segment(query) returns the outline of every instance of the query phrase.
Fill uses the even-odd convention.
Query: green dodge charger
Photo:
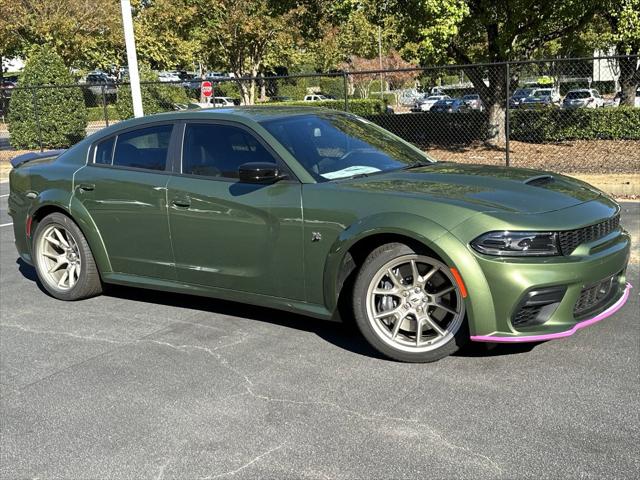
[[[313,108],[247,107],[162,114],[126,121],[100,131],[67,150],[23,155],[12,160],[9,204],[18,252],[23,261],[35,266],[41,285],[55,298],[74,301],[100,294],[103,284],[117,284],[215,297],[292,311],[319,318],[339,320],[352,315],[364,337],[374,348],[392,359],[413,362],[432,362],[456,351],[464,342],[535,342],[567,336],[614,313],[625,303],[631,287],[624,278],[630,251],[630,236],[619,224],[620,208],[611,198],[587,184],[565,176],[531,170],[435,162],[417,148],[368,121],[351,114]]]

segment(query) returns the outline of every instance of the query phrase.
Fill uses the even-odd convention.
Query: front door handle
[[[177,197],[179,198],[174,198],[172,201],[172,205],[182,208],[186,208],[190,207],[191,203],[191,201],[189,197]]]
[[[93,191],[95,188],[95,184],[79,184],[77,188],[81,191],[89,192],[87,191]]]

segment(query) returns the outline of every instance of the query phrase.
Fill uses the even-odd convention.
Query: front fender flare
[[[469,294],[465,301],[470,330],[474,332],[475,318],[493,318],[495,314],[491,299],[486,279],[474,257],[465,245],[439,224],[419,215],[404,213],[388,213],[375,215],[359,221],[345,229],[332,246],[325,264],[324,281],[324,291],[325,305],[330,312],[336,312],[340,290],[340,271],[352,246],[364,239],[381,234],[393,234],[408,237],[435,252],[447,265],[456,267],[462,277]]]

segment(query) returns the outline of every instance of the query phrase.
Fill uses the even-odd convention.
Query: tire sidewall
[[[454,353],[468,341],[468,330],[466,316],[463,320],[457,331],[450,340],[434,350],[413,353],[394,348],[380,338],[369,321],[367,310],[367,291],[374,276],[383,265],[401,256],[420,254],[404,244],[396,243],[383,246],[383,251],[375,256],[376,250],[369,256],[362,266],[354,284],[353,295],[353,307],[356,323],[363,336],[371,345],[386,356],[395,360],[406,362],[424,363],[436,361]]]

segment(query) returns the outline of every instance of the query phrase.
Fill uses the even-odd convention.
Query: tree
[[[118,63],[124,46],[120,16],[119,1],[107,0],[100,4],[100,11],[97,15],[95,2],[88,0],[7,0],[3,5],[0,20],[0,31],[8,31],[10,36],[18,45],[13,53],[26,54],[33,45],[47,45],[59,55],[67,66],[92,68],[105,67]],[[0,38],[5,36],[0,32]]]
[[[275,56],[285,55],[290,48],[297,43],[299,36],[296,20],[303,10],[303,6],[281,10],[282,7],[265,0],[220,0],[212,9],[212,17],[216,24],[216,28],[209,32],[218,45],[212,53],[212,58],[218,58],[225,68],[234,74],[237,79],[243,104],[253,104],[256,96],[256,77],[263,71],[268,55]],[[248,77],[252,80],[241,80]]]
[[[618,59],[620,71],[619,80],[622,94],[621,105],[635,106],[636,89],[640,83],[640,69],[638,65],[638,56],[640,52],[640,0],[607,0],[602,2],[601,6],[598,10],[598,15],[603,18],[608,28],[601,33],[599,40],[600,46],[614,46],[616,54],[631,56]]]
[[[73,87],[49,87],[36,90],[25,87],[45,85],[50,86],[71,84],[72,80],[69,71],[58,54],[50,47],[33,47],[29,54],[20,82],[21,88],[15,90],[12,95],[9,118],[10,143],[16,148],[34,149],[40,146],[44,148],[57,148],[70,146],[84,138],[87,124],[87,114],[81,90]]]
[[[430,45],[434,37],[447,41],[446,57],[458,63],[469,64],[480,62],[502,63],[511,60],[529,58],[548,43],[581,30],[592,20],[600,4],[599,0],[559,0],[550,4],[545,0],[449,0],[441,2],[437,0],[409,0],[400,4],[403,18],[412,26],[406,30],[411,32],[418,50],[423,48],[430,58],[437,54]],[[496,134],[491,143],[501,146],[505,142],[505,118],[507,81],[504,64],[489,68],[476,68],[468,67],[464,69],[487,108],[490,123]],[[434,23],[433,12],[439,8],[448,13],[452,22],[446,22],[440,27]],[[425,37],[423,24],[428,25],[429,38]]]

